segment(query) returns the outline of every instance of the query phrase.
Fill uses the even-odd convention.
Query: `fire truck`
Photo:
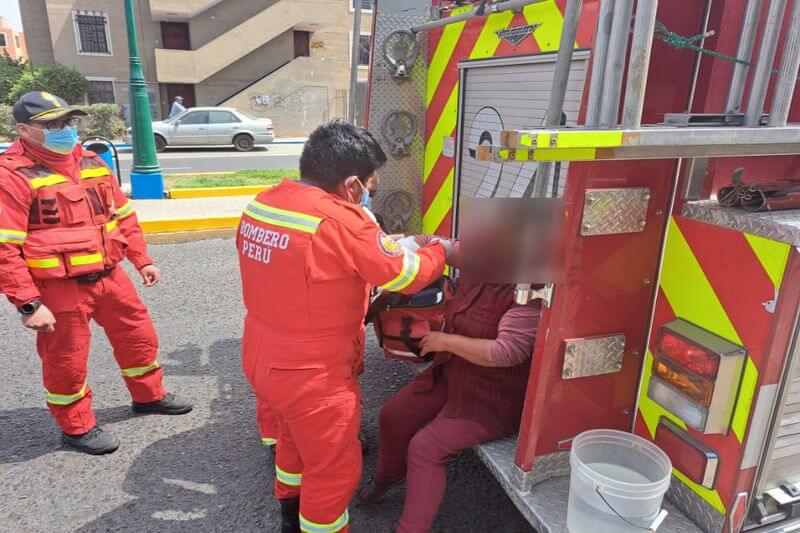
[[[564,209],[564,279],[540,289],[518,284],[517,302],[541,299],[543,308],[519,436],[479,446],[476,451],[532,526],[539,532],[566,531],[570,442],[582,432],[600,427],[632,432],[655,443],[670,457],[674,475],[664,505],[669,514],[659,531],[787,531],[800,529],[800,247],[800,209],[772,210],[768,201],[747,209],[736,203],[722,206],[715,192],[734,183],[739,200],[763,194],[758,184],[800,176],[800,110],[796,86],[800,58],[800,0],[522,0],[455,2],[448,0],[377,0],[373,6],[373,40],[366,125],[380,136],[389,156],[375,205],[391,231],[458,236],[459,203],[466,198],[562,198]]]

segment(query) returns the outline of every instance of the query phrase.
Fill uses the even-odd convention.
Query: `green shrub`
[[[18,136],[14,119],[12,113],[12,107],[4,104],[0,104],[0,142],[5,142],[15,140]]]
[[[9,102],[15,102],[25,93],[35,91],[46,91],[59,96],[71,104],[82,104],[86,101],[86,97],[92,87],[89,81],[75,69],[59,64],[49,64],[32,68],[23,72],[12,88],[8,96]]]
[[[11,105],[15,102],[11,98],[12,89],[19,80],[27,68],[27,64],[23,61],[16,61],[9,56],[6,49],[3,55],[0,55],[0,104],[6,104]]]
[[[94,136],[101,136],[114,140],[122,138],[126,128],[123,109],[119,105],[113,104],[95,104],[82,108],[88,113],[88,117],[83,117],[80,132],[81,137]]]

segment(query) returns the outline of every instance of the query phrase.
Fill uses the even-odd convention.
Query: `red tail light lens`
[[[714,380],[717,375],[720,363],[720,358],[719,354],[701,347],[687,340],[669,329],[661,327],[656,340],[655,350],[659,355],[704,378]]]
[[[674,468],[696,483],[710,489],[714,487],[720,458],[716,452],[666,418],[662,418],[656,431],[654,443],[662,449],[669,457]]]
[[[660,378],[688,396],[699,404],[707,407],[710,405],[714,389],[714,384],[689,372],[682,370],[661,357],[656,357],[653,364],[653,374]]]

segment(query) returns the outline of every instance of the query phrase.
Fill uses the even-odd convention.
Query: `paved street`
[[[163,171],[168,174],[182,173],[215,172],[255,169],[284,168],[297,168],[299,161],[299,157],[303,144],[288,144],[286,145],[272,145],[268,147],[257,147],[251,152],[238,152],[232,148],[213,148],[205,147],[201,149],[185,148],[171,149],[157,155]],[[120,152],[120,164],[123,170],[123,181],[128,181],[132,160],[132,154],[129,149]]]
[[[143,292],[161,336],[162,362],[169,390],[192,396],[197,406],[190,415],[179,417],[135,416],[130,410],[127,394],[104,337],[95,329],[89,378],[100,423],[124,443],[117,453],[103,457],[90,457],[61,448],[57,429],[45,407],[38,361],[33,348],[34,335],[21,327],[17,314],[10,305],[0,307],[0,396],[0,531],[50,532],[73,531],[277,531],[279,510],[270,494],[273,477],[272,459],[259,443],[255,421],[254,399],[240,371],[241,310],[237,267],[231,239],[210,240],[151,246],[151,251],[166,273],[161,285]],[[443,532],[530,531],[498,484],[470,452],[453,461],[450,472],[450,486],[434,530]],[[372,336],[368,343],[367,371],[362,380],[365,399],[365,432],[374,449],[366,457],[365,473],[371,472],[375,463],[376,421],[379,405],[410,376],[403,363],[383,359]],[[382,504],[368,508],[350,506],[353,532],[389,532],[400,515],[404,491],[396,488]]]

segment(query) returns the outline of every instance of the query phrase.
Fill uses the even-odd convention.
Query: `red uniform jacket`
[[[331,353],[363,336],[363,324],[371,284],[396,292],[413,293],[430,284],[444,272],[445,250],[441,243],[435,243],[414,253],[406,250],[387,236],[365,210],[317,187],[285,179],[278,185],[262,193],[247,207],[238,231],[237,240],[245,303],[249,320],[255,320],[269,335],[271,360],[292,363],[303,361],[329,363],[342,362],[353,353],[341,353],[342,361],[330,361]]]
[[[33,279],[64,279],[110,269],[127,256],[138,269],[154,262],[147,255],[145,242],[134,211],[108,167],[94,153],[77,146],[73,153],[63,156],[48,153],[25,142],[17,141],[0,157],[0,289],[15,306],[40,298],[39,290]]]

